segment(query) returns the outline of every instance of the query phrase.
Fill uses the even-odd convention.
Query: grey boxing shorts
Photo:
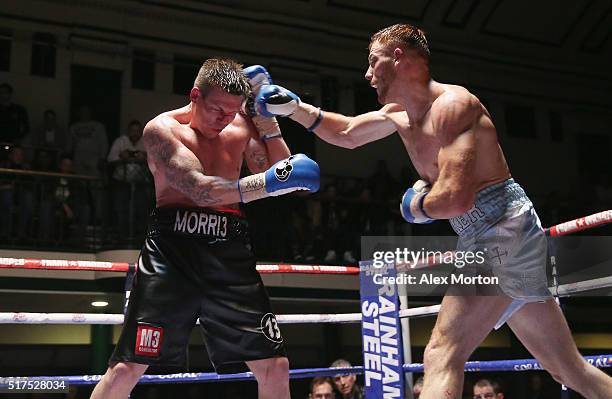
[[[464,214],[449,220],[459,239],[457,246],[457,251],[486,251],[486,265],[499,280],[499,286],[504,293],[514,300],[501,316],[495,327],[499,328],[518,310],[526,303],[544,301],[552,297],[548,288],[546,272],[547,256],[547,239],[533,205],[520,185],[511,178],[506,181],[488,186],[477,193],[474,207]]]

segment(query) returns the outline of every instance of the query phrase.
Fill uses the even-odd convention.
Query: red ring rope
[[[119,272],[127,272],[131,264],[124,262],[111,262],[67,260],[32,259],[16,258],[0,258],[0,268],[23,269],[70,270],[108,271]],[[359,274],[359,268],[348,266],[306,265],[278,264],[259,264],[256,269],[261,273],[291,273],[314,274],[339,274],[350,275]],[[571,234],[576,232],[594,228],[606,224],[612,223],[612,209],[558,224],[544,230],[547,234],[554,237]],[[431,260],[429,259],[421,264],[409,265],[403,265],[410,268],[432,266]]]
[[[125,262],[112,262],[65,260],[34,259],[12,258],[0,258],[0,268],[21,269],[69,270],[109,271],[118,272],[127,272],[129,268],[130,264]],[[257,264],[257,270],[261,273],[292,273],[315,274],[359,274],[359,268],[347,266],[311,265],[271,264]]]

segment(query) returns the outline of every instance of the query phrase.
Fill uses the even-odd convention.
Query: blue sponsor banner
[[[371,261],[360,262],[361,301],[362,321],[362,339],[364,362],[365,395],[367,399],[380,398],[404,398],[403,348],[399,315],[399,300],[395,284],[377,284],[375,280],[380,282],[379,276],[396,277],[396,271],[393,265],[384,265],[380,267],[374,267]]]

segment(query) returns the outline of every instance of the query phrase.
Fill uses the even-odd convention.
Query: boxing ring
[[[278,324],[331,323],[362,323],[362,334],[364,354],[364,366],[345,368],[310,368],[290,370],[290,378],[309,378],[317,376],[334,376],[340,374],[366,374],[366,385],[369,377],[375,384],[377,378],[372,373],[376,365],[366,352],[372,350],[372,335],[365,332],[372,329],[370,303],[365,303],[362,295],[362,312],[338,314],[299,314],[277,315]],[[126,272],[129,280],[135,274],[135,264],[113,262],[4,258],[0,258],[0,269],[76,270]],[[44,313],[0,312],[0,324],[94,324],[113,325],[123,323],[123,314],[75,313]],[[437,315],[440,305],[400,309],[396,295],[394,308],[386,298],[388,313],[384,322],[398,330],[397,336],[386,335],[387,341],[396,343],[394,355],[387,358],[389,376],[393,371],[393,360],[402,360],[402,342],[401,320]],[[360,267],[339,266],[274,264],[257,264],[257,270],[261,273],[293,273],[361,275],[363,284],[369,262],[360,262]],[[150,384],[255,380],[251,372],[230,374],[202,373],[184,373],[159,375],[147,374],[142,376],[139,383]],[[486,372],[501,371],[524,372],[544,369],[535,359],[515,359],[517,360],[471,361],[465,364],[465,372]],[[544,230],[548,237],[558,237],[612,223],[612,209],[556,225]],[[551,253],[554,285],[548,288],[556,298],[599,289],[612,287],[612,276],[558,285],[555,274],[555,254]],[[404,373],[423,372],[423,365],[419,363],[401,364],[396,364],[395,371],[399,376],[396,382],[397,390],[379,384],[379,391],[367,390],[368,398],[379,397],[404,397]],[[100,380],[101,375],[75,375],[63,376],[0,377],[0,388],[5,387],[8,380],[35,381],[63,381],[71,385],[94,385]],[[599,368],[612,368],[612,353],[585,357],[586,361]],[[416,268],[436,266],[426,262],[420,265],[411,265]]]

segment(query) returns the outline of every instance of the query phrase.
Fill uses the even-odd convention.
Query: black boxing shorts
[[[187,368],[187,351],[190,334],[198,319],[210,360],[218,373],[244,371],[244,361],[286,356],[282,337],[250,248],[246,220],[235,212],[219,212],[204,208],[194,209],[175,209],[161,208],[153,211],[145,243],[142,249],[121,335],[109,363],[129,362],[183,369]]]

